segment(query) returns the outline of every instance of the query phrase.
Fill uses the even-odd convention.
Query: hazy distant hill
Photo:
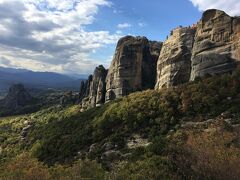
[[[75,77],[77,76],[72,77],[65,75],[56,73],[48,72],[35,72],[28,70],[24,69],[20,69],[8,68],[0,67],[0,91],[4,91],[8,89],[11,85],[17,83],[21,83],[25,85],[26,87],[31,88],[37,88],[41,89],[46,88],[70,89],[78,89],[80,84],[81,79],[82,81],[87,76],[81,75],[83,76]]]

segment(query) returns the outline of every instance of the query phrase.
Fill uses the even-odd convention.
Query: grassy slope
[[[81,113],[78,106],[74,106],[66,108],[54,107],[29,115],[3,119],[0,120],[0,134],[1,150],[0,157],[1,161],[5,161],[25,151],[29,151],[33,156],[46,163],[52,165],[56,163],[68,164],[74,161],[79,152],[87,152],[90,146],[96,142],[98,149],[92,154],[87,154],[88,158],[100,160],[102,151],[100,147],[107,142],[113,142],[118,145],[118,149],[125,153],[132,153],[128,166],[136,167],[135,171],[137,172],[138,168],[147,164],[151,167],[157,165],[174,171],[174,168],[170,168],[169,161],[166,161],[166,156],[163,156],[164,148],[169,140],[169,132],[173,130],[177,133],[181,122],[192,121],[202,121],[219,116],[223,112],[227,111],[233,114],[239,113],[240,103],[240,70],[236,70],[232,75],[227,74],[221,76],[211,77],[174,88],[157,91],[150,90],[132,94],[126,97],[97,108]],[[146,149],[139,148],[134,150],[127,149],[125,145],[127,139],[134,134],[138,134],[154,143]],[[25,140],[22,140],[21,134],[22,128],[26,127],[26,121],[31,122],[32,126],[29,131]],[[138,164],[130,165],[134,162]]]

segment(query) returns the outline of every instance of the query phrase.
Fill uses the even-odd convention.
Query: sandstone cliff
[[[148,41],[148,39],[144,37],[137,37],[127,36],[120,39],[117,45],[116,51],[107,76],[106,81],[106,101],[112,100],[129,94],[129,93],[146,89],[154,87],[156,76],[156,68],[157,60],[161,47],[161,43]]]
[[[233,29],[235,33],[234,36],[233,45],[232,49],[233,47],[233,58],[239,60],[240,60],[240,17],[235,17],[233,20]]]
[[[191,56],[192,48],[194,40],[195,33],[196,31],[194,27],[180,27],[175,29],[171,32],[171,33],[170,37],[163,43],[163,46],[158,60],[157,69],[157,80],[156,84],[155,89],[159,89],[163,87],[167,87],[174,86],[184,83],[188,82],[190,77],[191,71]]]
[[[127,36],[120,39],[117,45],[114,57],[110,66],[108,73],[102,66],[97,68],[87,81],[81,83],[79,98],[83,109],[97,106],[109,101],[129,94],[133,92],[149,89],[160,89],[164,87],[169,87],[179,85],[194,80],[198,77],[202,77],[208,74],[212,75],[221,73],[232,72],[235,68],[237,63],[240,59],[240,17],[231,17],[222,11],[213,9],[204,12],[202,17],[198,24],[190,27],[179,27],[173,30],[169,38],[163,43],[154,41],[150,41],[144,37],[137,37]]]
[[[4,108],[8,109],[15,110],[19,108],[21,108],[27,105],[29,105],[33,102],[33,98],[31,96],[26,90],[22,84],[13,84],[9,89],[7,96],[2,100],[2,104]]]
[[[13,84],[9,89],[8,93],[4,99],[0,100],[0,117],[4,116],[8,116],[20,114],[30,113],[35,111],[39,109],[42,104],[38,101],[40,100],[33,97],[32,97],[24,87],[22,84]]]
[[[91,74],[86,82],[81,82],[79,97],[79,101],[81,102],[83,110],[84,109],[86,109],[90,107],[100,106],[100,105],[104,104],[105,100],[106,87],[105,78],[106,80],[107,71],[101,64],[100,66],[96,68],[92,76]]]
[[[197,30],[192,54],[192,65],[191,80],[193,80],[197,77],[201,77],[207,74],[216,74],[230,72],[234,69],[236,65],[236,61],[240,60],[239,51],[240,53],[239,43],[240,23],[239,18],[231,17],[224,12],[219,10],[212,9],[207,11],[203,13],[202,19],[198,22],[197,26]]]

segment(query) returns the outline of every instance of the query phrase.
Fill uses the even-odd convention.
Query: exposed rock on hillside
[[[87,85],[87,81],[81,81],[79,95],[79,102],[81,102],[86,95]]]
[[[158,60],[157,71],[157,80],[155,88],[157,89],[161,89],[163,87],[167,87],[174,86],[188,82],[190,77],[191,71],[191,53],[194,40],[195,33],[196,31],[194,27],[186,27],[184,28],[180,27],[175,29],[171,32],[171,36],[163,43],[163,46]]]
[[[105,80],[107,75],[107,71],[101,64],[100,66],[96,68],[93,74],[94,75],[89,76],[88,80],[86,82],[82,82],[81,84],[79,98],[80,101],[83,109],[86,109],[90,107],[100,106],[100,105],[104,104],[105,100],[106,86]]]
[[[78,96],[71,91],[67,92],[66,91],[60,99],[60,102],[61,106],[65,106],[71,104],[75,104],[77,101]]]
[[[230,72],[235,68],[236,64],[236,60],[240,60],[239,36],[240,30],[240,22],[239,18],[231,17],[224,12],[219,10],[212,9],[205,12],[204,13],[201,20],[198,22],[196,35],[192,54],[192,65],[191,80],[193,80],[197,77],[201,77],[207,74],[216,74]]]
[[[137,37],[127,36],[120,39],[117,45],[116,51],[107,76],[106,81],[106,101],[112,100],[129,94],[129,93],[154,87],[156,76],[156,69],[157,59],[159,55],[162,43],[158,42],[150,42],[147,38],[143,37]]]
[[[12,86],[11,86],[7,95],[2,102],[2,106],[7,109],[11,109],[14,110],[23,107],[32,103],[33,99],[29,93],[26,90],[22,84],[16,84]]]
[[[88,81],[82,82],[80,90],[79,99],[82,105],[82,109],[86,109],[97,106],[109,101],[129,94],[136,91],[140,91],[148,89],[160,89],[164,87],[169,87],[179,85],[190,81],[208,74],[212,75],[222,73],[230,72],[234,70],[240,58],[240,17],[231,17],[221,10],[212,10],[205,11],[202,18],[197,24],[190,27],[179,27],[173,30],[169,38],[163,43],[154,41],[150,41],[145,37],[139,37],[127,36],[120,39],[117,45],[114,57],[108,72],[101,66],[96,69],[93,76],[89,77]]]
[[[41,106],[38,101],[38,99],[32,97],[24,87],[22,84],[16,84],[12,86],[11,86],[7,95],[3,100],[0,100],[0,116],[6,116],[11,115],[28,113],[36,111]]]
[[[108,71],[101,65],[95,69],[92,80],[90,84],[90,90],[89,94],[90,98],[91,106],[100,105],[104,103],[105,101],[105,89],[106,91],[105,85],[105,81],[107,74]]]
[[[81,82],[80,87],[79,98],[79,102],[80,102],[85,98],[89,96],[90,86],[91,81],[92,83],[92,78],[93,78],[91,74],[88,78],[88,80],[84,81]]]

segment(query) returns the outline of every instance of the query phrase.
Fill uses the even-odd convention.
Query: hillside
[[[234,73],[200,79],[174,88],[138,92],[106,104],[101,107],[94,108],[81,113],[78,105],[64,108],[60,107],[52,107],[30,115],[5,118],[0,120],[1,162],[1,177],[24,179],[38,177],[44,179],[62,179],[73,179],[79,177],[83,178],[108,179],[200,179],[204,178],[213,179],[239,179],[239,163],[240,155],[239,136],[240,118],[239,114],[240,96],[240,69],[238,68]],[[52,168],[46,168],[48,164]]]
[[[199,78],[226,73],[232,73],[236,68],[240,61],[240,18],[231,16],[220,10],[214,9],[209,9],[203,13],[201,19],[195,24],[186,27],[180,26],[174,28],[164,42],[151,41],[143,36],[126,36],[119,39],[115,51],[111,64],[108,70],[102,66],[96,67],[93,73],[86,82],[81,84],[80,93],[81,109],[84,110],[94,107],[100,106],[105,103],[125,96],[135,92],[150,89],[160,90],[164,88],[172,88],[195,80]]]
[[[226,179],[237,180],[240,176],[240,64],[240,18],[236,16],[231,16],[220,10],[211,9],[204,12],[198,23],[187,27],[178,26],[172,30],[164,42],[150,41],[145,37],[135,36],[126,36],[119,39],[110,67],[106,69],[100,64],[86,81],[81,81],[79,93],[69,92],[64,93],[53,91],[53,96],[43,96],[38,102],[48,104],[37,111],[26,111],[35,113],[4,118],[0,118],[0,179],[101,179],[131,179],[135,180],[142,179]],[[12,76],[13,81],[26,79],[26,86],[36,86],[45,89],[52,87],[66,88],[72,82],[70,77],[52,73],[39,73],[20,70],[12,70],[6,69],[0,78]],[[18,108],[32,107],[32,96],[20,84],[16,88],[10,88],[8,95],[1,101],[0,114],[2,109],[17,111]],[[74,86],[78,87],[79,83],[74,82]]]

